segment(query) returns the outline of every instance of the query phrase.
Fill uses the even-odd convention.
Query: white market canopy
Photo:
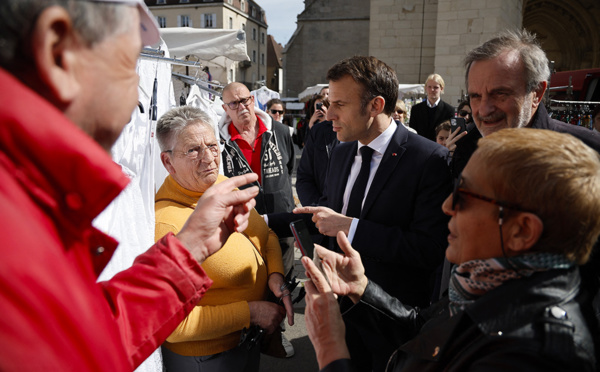
[[[404,95],[411,94],[416,95],[421,94],[425,94],[424,84],[399,84],[399,96],[401,97]],[[321,89],[328,86],[328,84],[318,84],[313,86],[308,87],[298,95],[298,99],[302,102],[308,101],[312,95],[319,93]]]
[[[316,85],[309,87],[308,87],[298,95],[298,99],[302,102],[308,101],[314,94],[318,94],[324,87],[328,87],[328,84],[316,84]]]
[[[186,27],[178,27],[176,28],[161,28],[160,33],[161,37],[166,43],[170,53],[173,58],[183,58],[188,55],[196,55],[200,60],[211,61],[219,57],[224,57],[234,61],[247,61],[251,59],[247,56],[245,33],[241,30],[207,29],[201,29]]]
[[[399,84],[399,93],[402,94],[425,94],[424,85],[425,84]]]

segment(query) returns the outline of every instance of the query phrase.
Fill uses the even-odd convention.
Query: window
[[[252,40],[256,40],[257,38],[257,33],[256,28],[253,28],[253,33]]]
[[[244,11],[245,11],[246,7],[245,4],[245,0],[241,0],[241,10]]]
[[[246,27],[244,23],[242,23],[241,28],[242,30],[246,31]]]
[[[157,0],[156,3],[158,5],[167,3],[166,2],[166,0]]]
[[[234,71],[235,70],[231,69],[229,71],[228,81],[230,82],[235,81],[234,78]]]
[[[180,3],[189,3],[189,0],[180,0]]]
[[[264,46],[265,42],[265,34],[263,31],[261,34],[261,42]]]
[[[228,4],[231,4],[229,5],[233,4],[233,0],[228,0]]]
[[[192,27],[192,23],[190,17],[187,15],[179,15],[178,18],[178,27]]]
[[[205,28],[216,28],[216,14],[202,14],[202,27]]]
[[[254,19],[256,16],[256,9],[255,7],[251,7],[251,15]]]
[[[233,29],[233,21],[232,17],[229,17],[229,29]]]
[[[256,50],[253,50],[252,57],[252,62],[256,62]]]
[[[164,16],[157,16],[157,22],[160,28],[166,28],[166,17]]]
[[[265,65],[265,57],[264,53],[261,53],[261,64],[264,65]]]

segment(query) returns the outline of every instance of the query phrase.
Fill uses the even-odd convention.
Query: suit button
[[[96,248],[94,252],[95,255],[98,256],[102,255],[105,251],[105,248],[101,246],[100,246]]]

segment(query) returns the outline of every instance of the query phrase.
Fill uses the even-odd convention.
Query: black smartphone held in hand
[[[317,103],[316,104],[316,110],[321,110],[322,112],[322,109],[323,103],[321,102]]]
[[[292,232],[302,254],[304,256],[312,257],[314,250],[314,244],[311,237],[307,227],[303,220],[298,220],[290,223],[290,228]]]
[[[450,119],[451,125],[451,131],[453,132],[456,128],[457,126],[461,128],[462,130],[459,131],[459,133],[467,130],[466,125],[466,121],[465,119],[460,117],[455,117],[457,118],[452,118]]]

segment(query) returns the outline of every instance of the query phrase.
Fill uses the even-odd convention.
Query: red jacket
[[[133,266],[106,282],[96,283],[97,276],[109,260],[117,245],[116,241],[92,227],[91,221],[117,196],[127,183],[127,179],[105,151],[56,109],[5,71],[0,69],[0,250],[0,370],[97,371],[131,371],[156,349],[195,306],[212,283],[196,261],[171,233],[137,258]]]

